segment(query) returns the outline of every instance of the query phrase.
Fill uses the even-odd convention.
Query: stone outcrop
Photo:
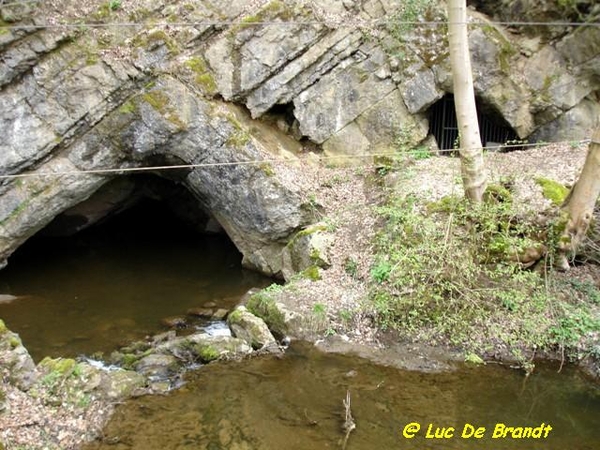
[[[301,192],[269,162],[273,158],[291,160],[308,140],[332,163],[364,163],[377,155],[429,141],[429,108],[453,88],[444,28],[439,26],[407,26],[402,22],[416,14],[402,2],[379,0],[333,2],[281,1],[214,1],[198,4],[138,0],[120,8],[78,9],[68,0],[58,16],[50,4],[39,7],[0,7],[0,176],[0,265],[20,244],[52,222],[55,232],[73,233],[133,204],[142,195],[159,195],[185,213],[203,231],[225,231],[243,254],[245,265],[271,275],[282,275],[282,251],[295,234],[311,220]],[[480,12],[470,11],[470,34],[476,93],[481,102],[504,119],[522,139],[575,140],[586,138],[600,111],[600,30],[596,27],[560,27],[543,34],[534,28],[501,28]],[[503,0],[498,7],[481,6],[483,13],[508,20],[520,19],[530,1]],[[82,18],[97,25],[89,29],[33,27],[44,17],[72,23]],[[553,10],[546,1],[527,12],[532,17],[574,18],[575,11]],[[428,21],[445,21],[443,5],[417,11],[416,16]],[[149,171],[147,177],[128,177],[136,168],[179,165],[179,169]],[[584,16],[592,20],[600,11],[590,2]],[[111,23],[138,21],[139,27],[112,27]],[[174,186],[158,193],[151,183]],[[276,120],[260,120],[277,114]]]
[[[277,344],[267,325],[264,321],[247,310],[245,306],[239,306],[228,315],[227,322],[232,331],[233,335],[249,343],[255,349],[270,349],[268,348],[278,349]]]
[[[297,273],[316,268],[327,268],[331,266],[329,254],[329,249],[333,243],[333,238],[331,234],[327,232],[327,225],[324,223],[316,223],[297,233],[289,242],[283,250],[283,259],[282,274],[287,282]]]
[[[39,376],[32,359],[18,335],[7,328],[2,320],[0,320],[0,361],[2,368],[7,373],[2,373],[2,376],[7,376],[10,382],[22,390],[26,391],[35,383]]]

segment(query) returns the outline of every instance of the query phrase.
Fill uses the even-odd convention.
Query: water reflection
[[[87,230],[71,238],[39,239],[29,242],[11,259],[8,267],[0,273],[0,293],[24,297],[0,304],[0,316],[12,330],[20,334],[26,346],[36,360],[44,356],[72,356],[100,351],[109,351],[160,330],[160,318],[185,313],[188,308],[199,307],[211,302],[225,308],[234,306],[249,287],[269,285],[270,280],[241,268],[241,256],[226,236],[204,236],[186,230],[167,210],[132,209],[100,228]]]
[[[93,443],[86,449],[287,449],[339,449],[343,438],[344,408],[342,402],[348,389],[351,394],[352,413],[357,425],[348,440],[347,449],[564,449],[597,449],[600,438],[600,397],[598,389],[573,373],[556,374],[555,370],[539,370],[526,381],[520,373],[499,367],[465,368],[452,373],[432,374],[404,371],[375,365],[361,358],[320,353],[304,343],[291,348],[284,358],[259,358],[237,363],[221,363],[209,365],[190,375],[186,387],[166,397],[149,397],[133,400],[120,408],[107,428],[104,443]],[[538,426],[543,423],[552,425],[552,430],[546,439],[490,439],[496,423],[504,423],[508,426]],[[433,440],[424,437],[428,424],[441,427],[456,427],[455,438]],[[487,428],[482,439],[460,439],[465,424]],[[412,422],[419,423],[423,428],[412,440],[402,436],[403,427]]]

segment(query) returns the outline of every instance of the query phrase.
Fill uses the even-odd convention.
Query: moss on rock
[[[163,91],[159,89],[155,89],[141,95],[142,100],[148,104],[159,113],[167,120],[174,125],[179,131],[183,131],[187,129],[187,124],[179,117],[175,108],[171,103],[170,97]]]
[[[253,295],[249,300],[246,306],[251,313],[264,320],[265,322],[272,331],[281,335],[287,335],[287,327],[284,314],[278,307],[275,300],[264,290]]]
[[[569,193],[569,189],[567,187],[560,183],[550,179],[541,177],[539,177],[534,180],[542,189],[542,192],[545,198],[551,201],[554,205],[559,206],[563,204]]]
[[[216,360],[220,357],[220,352],[214,347],[208,344],[202,343],[194,346],[194,351],[203,362],[207,363]]]
[[[49,372],[53,372],[63,377],[69,376],[76,371],[77,363],[74,359],[68,358],[58,358],[54,359],[49,357],[45,357],[39,364],[40,368]]]
[[[214,95],[217,91],[217,85],[215,80],[208,67],[208,65],[202,57],[196,56],[189,59],[185,62],[185,66],[195,74],[194,81],[207,95]]]
[[[302,274],[305,277],[313,281],[317,281],[321,279],[321,276],[318,265],[312,265],[303,271]]]

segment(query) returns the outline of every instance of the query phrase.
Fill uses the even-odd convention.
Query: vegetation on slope
[[[600,306],[600,292],[592,282],[572,279],[553,269],[554,241],[557,227],[555,223],[542,223],[533,212],[527,216],[517,213],[509,189],[497,185],[488,190],[486,202],[480,207],[470,207],[463,198],[449,197],[429,204],[412,195],[390,195],[385,204],[377,208],[383,226],[375,238],[376,258],[371,270],[370,305],[376,312],[380,327],[396,330],[402,338],[431,343],[449,344],[464,348],[467,353],[511,355],[524,363],[539,351],[560,351],[566,358],[579,359],[594,352],[593,341],[600,331],[600,322],[597,312]],[[543,253],[545,258],[534,264]],[[547,249],[541,242],[550,243]]]

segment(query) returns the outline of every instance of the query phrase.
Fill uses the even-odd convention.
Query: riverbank
[[[295,278],[285,286],[271,286],[257,303],[281,304],[305,318],[292,326],[290,332],[304,339],[319,340],[334,336],[348,343],[363,344],[379,348],[395,342],[460,350],[463,359],[476,362],[491,360],[509,361],[527,371],[533,370],[536,358],[557,358],[559,366],[568,362],[580,364],[594,377],[598,377],[598,348],[600,325],[600,272],[594,252],[584,255],[589,261],[574,260],[566,272],[552,268],[553,251],[548,245],[558,209],[547,186],[572,186],[584,161],[586,145],[547,145],[509,153],[487,153],[486,161],[495,198],[475,216],[463,201],[459,159],[411,153],[368,167],[340,168],[314,167],[310,177],[304,176],[303,190],[310,193],[319,211],[323,233],[329,236],[325,267]]]

